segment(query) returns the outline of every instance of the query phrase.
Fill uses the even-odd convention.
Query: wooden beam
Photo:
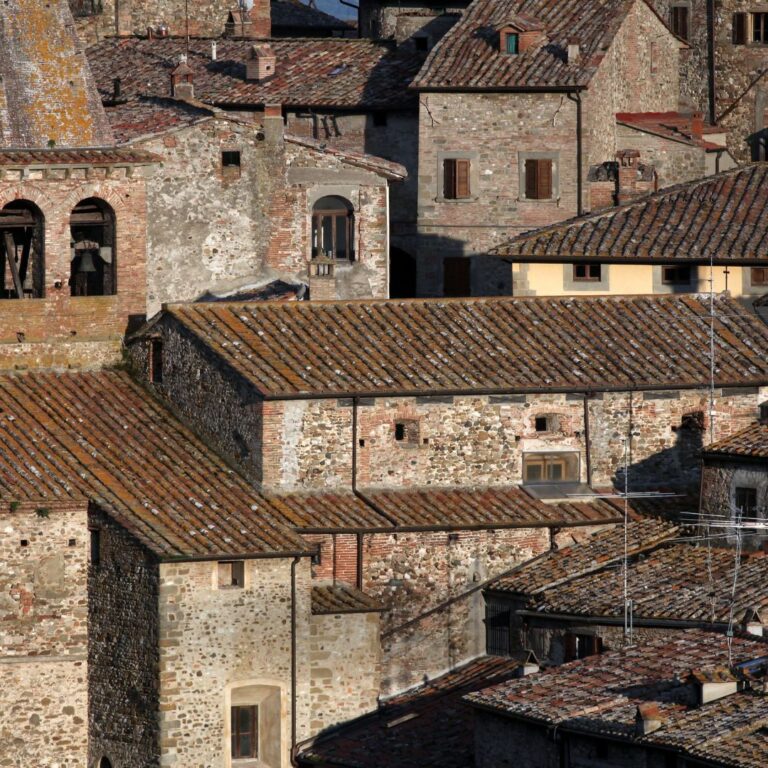
[[[15,243],[12,234],[7,231],[3,233],[5,249],[15,288],[18,298],[23,298],[23,286],[20,277],[17,263],[16,262],[16,252]]]
[[[25,283],[30,259],[33,234],[32,228],[27,228],[24,233],[24,238],[22,254],[19,267],[19,274],[22,285],[22,288]]]

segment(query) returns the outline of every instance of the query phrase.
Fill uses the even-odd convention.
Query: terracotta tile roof
[[[435,526],[454,528],[481,527],[521,527],[589,525],[617,522],[622,516],[615,506],[603,501],[590,502],[548,503],[533,498],[518,486],[473,488],[444,488],[434,487],[410,490],[363,490],[363,495],[380,511],[402,528],[413,528]]]
[[[104,146],[112,143],[112,135],[85,57],[78,41],[72,16],[66,0],[6,0],[0,6],[0,146],[17,148],[46,147],[52,142],[57,146]]]
[[[46,149],[24,150],[0,150],[0,167],[25,169],[42,167],[61,166],[107,166],[148,165],[161,162],[161,158],[154,154],[142,150],[125,148],[110,148],[108,149]]]
[[[693,705],[695,691],[688,675],[692,670],[728,666],[728,651],[724,635],[691,630],[675,634],[672,640],[662,638],[643,645],[594,656],[515,681],[509,681],[466,696],[471,704],[500,714],[548,725],[556,725],[561,732],[589,733],[649,746],[666,747],[684,755],[710,760],[724,754],[726,745],[750,735],[749,742],[716,765],[744,768],[761,768],[768,763],[768,739],[761,738],[761,731],[768,723],[768,697],[752,692],[737,693],[701,706]],[[735,637],[733,641],[733,661],[735,665],[767,656],[768,644],[755,638]],[[661,728],[645,736],[636,734],[635,717],[639,706],[646,707],[653,704],[662,723]]]
[[[270,497],[274,505],[280,509],[284,523],[301,532],[332,532],[368,530],[384,531],[392,528],[392,522],[351,492],[325,491],[321,493],[298,493],[278,494]]]
[[[509,89],[584,87],[589,84],[619,28],[633,5],[633,0],[570,0],[555,3],[550,0],[474,0],[459,22],[435,46],[413,84],[415,88],[461,90],[484,89],[500,90]],[[500,52],[498,28],[520,14],[531,15],[543,23],[544,42],[516,56]],[[567,45],[572,38],[579,40],[580,52],[578,60],[569,64],[567,58]]]
[[[335,302],[287,302],[243,304],[168,304],[166,315],[185,326],[265,397],[412,394],[461,394],[505,392],[578,391],[699,386],[709,381],[709,298],[702,295],[619,297],[490,298],[463,300],[378,300]],[[736,301],[719,295],[714,302],[719,319],[715,325],[716,381],[719,385],[740,386],[768,383],[768,327]]]
[[[7,501],[31,499],[51,504],[70,498],[88,498],[107,512],[161,558],[213,557],[236,554],[267,555],[311,550],[298,536],[280,523],[280,513],[152,397],[122,372],[103,372],[62,374],[42,373],[0,376],[3,409],[0,413],[0,498]]]
[[[111,125],[117,143],[125,143],[136,139],[195,124],[201,120],[210,119],[213,114],[211,110],[196,106],[183,101],[169,98],[136,96],[117,103],[109,101],[106,107],[106,113]]]
[[[768,458],[768,422],[761,421],[722,440],[707,446],[705,453],[709,456],[725,455],[729,456],[755,458]]]
[[[444,675],[418,688],[388,700],[374,713],[346,724],[315,741],[298,755],[299,765],[320,767],[333,766],[352,768],[469,768],[474,764],[474,746],[471,708],[461,699],[465,694],[493,683],[509,679],[515,675],[520,662],[509,658],[483,657]]]
[[[355,109],[416,108],[416,95],[406,89],[424,60],[421,54],[365,39],[309,38],[277,39],[269,41],[276,56],[276,75],[267,82],[250,82],[245,80],[245,63],[247,55],[257,40],[217,39],[217,61],[211,61],[211,40],[195,39],[191,40],[188,62],[194,72],[195,97],[206,104],[252,107],[267,104],[279,104],[296,107],[331,107]],[[130,100],[137,96],[166,97],[170,96],[170,73],[187,47],[183,38],[148,39],[109,39],[92,47],[86,52],[103,98],[108,99],[112,96],[114,78],[121,77],[121,93]]]
[[[497,592],[506,592],[527,595],[533,598],[545,591],[554,589],[583,575],[602,570],[623,558],[624,527],[620,526],[608,530],[598,532],[582,543],[567,547],[551,553],[529,565],[525,565],[510,574],[490,583],[487,590]],[[660,542],[672,538],[679,530],[678,526],[650,518],[633,520],[628,527],[628,553],[632,555],[657,547]]]
[[[271,0],[271,21],[273,34],[281,34],[283,30],[288,30],[295,34],[301,31],[309,33],[313,31],[320,32],[346,31],[352,29],[348,23],[316,8],[312,8],[297,0]]]
[[[765,246],[768,226],[768,164],[758,163],[737,168],[698,180],[670,187],[634,202],[532,231],[514,238],[494,249],[492,254],[524,261],[596,260],[606,262],[671,262],[683,260],[706,262],[713,258],[716,263],[751,263],[768,262]]]
[[[313,585],[311,596],[311,610],[313,615],[329,615],[353,613],[359,613],[382,612],[385,608],[364,592],[343,583],[327,584]]]
[[[623,125],[668,139],[693,146],[697,146],[705,150],[724,150],[726,146],[707,140],[706,135],[711,134],[723,134],[722,128],[704,124],[701,137],[697,137],[693,132],[691,126],[691,115],[678,112],[653,112],[631,113],[623,112],[616,114],[616,122]]]

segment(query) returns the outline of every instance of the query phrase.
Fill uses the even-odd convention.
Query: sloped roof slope
[[[768,459],[768,422],[760,421],[722,440],[707,446],[704,453],[709,456],[729,456],[753,459]]]
[[[701,179],[673,186],[636,201],[522,234],[493,249],[493,255],[528,261],[592,260],[606,262],[640,262],[644,263],[686,261],[725,263],[768,263],[768,163],[754,163]]]
[[[446,299],[438,300],[385,300],[232,304],[178,304],[165,307],[166,317],[181,324],[248,381],[264,397],[412,394],[460,394],[505,392],[576,391],[704,386],[709,380],[709,296],[698,295],[663,296]],[[768,383],[768,326],[727,295],[714,299],[718,318],[715,324],[716,381],[719,385],[744,386]]]

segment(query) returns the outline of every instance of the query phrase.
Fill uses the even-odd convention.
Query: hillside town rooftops
[[[520,662],[513,658],[483,657],[428,682],[424,685],[386,700],[376,712],[349,722],[316,738],[299,753],[298,763],[305,766],[330,765],[346,768],[391,768],[424,768],[429,765],[444,768],[466,768],[474,763],[474,750],[471,707],[461,699],[465,694],[494,683],[510,679],[517,674]]]
[[[251,108],[279,103],[285,107],[321,107],[351,109],[382,109],[415,108],[417,96],[407,88],[423,61],[423,54],[364,39],[321,38],[283,39],[277,38],[268,41],[276,59],[274,76],[262,81],[246,80],[246,60],[254,45],[266,41],[231,39],[190,39],[187,63],[193,71],[195,98],[211,105]],[[137,97],[166,97],[170,95],[170,73],[188,51],[185,38],[109,39],[88,49],[87,55],[103,99],[108,100],[114,95],[114,80],[119,77],[122,97],[130,99]],[[216,58],[212,60],[212,45],[216,43]]]
[[[542,262],[548,261],[591,260],[608,263],[671,263],[681,261],[708,263],[711,259],[717,264],[745,264],[768,263],[765,245],[768,215],[768,164],[758,163],[721,172],[715,175],[670,187],[636,201],[522,234],[493,249],[494,255],[521,261]]]
[[[576,392],[702,387],[709,383],[709,296],[700,295],[651,296],[445,299],[231,304],[170,304],[155,323],[168,318],[178,323],[251,384],[262,397],[274,399],[346,396],[500,394],[553,391]],[[715,380],[718,386],[754,386],[768,383],[768,326],[735,301],[722,294],[713,301],[718,318],[713,331],[716,356]]]
[[[182,100],[156,96],[135,96],[129,99],[108,102],[105,106],[106,113],[111,125],[117,143],[121,144],[159,134],[171,130],[183,128],[211,118],[213,114],[212,110]]]
[[[361,591],[344,583],[340,582],[335,584],[317,584],[312,586],[311,603],[311,610],[313,615],[330,615],[358,613],[382,612],[385,608],[368,595]]]
[[[475,0],[457,23],[433,49],[413,84],[415,88],[427,90],[483,90],[550,89],[586,87],[594,75],[619,28],[634,4],[631,0],[572,0],[556,3],[546,0]],[[541,40],[529,49],[512,54],[501,50],[498,30],[522,17],[521,11],[525,18],[535,17],[537,30],[541,29]],[[579,54],[575,61],[569,59],[568,50],[571,40],[578,40]],[[530,25],[519,22],[515,26],[526,32]]]
[[[576,732],[673,750],[684,755],[705,760],[727,756],[724,764],[740,768],[760,768],[768,762],[768,740],[764,735],[768,720],[768,696],[748,689],[699,705],[695,671],[705,673],[722,668],[739,670],[739,666],[758,659],[768,663],[768,646],[764,641],[738,636],[732,639],[733,664],[729,665],[728,647],[725,635],[693,630],[677,633],[673,639],[661,638],[642,645],[593,656],[518,680],[506,682],[465,696],[472,705],[497,714],[557,728],[562,732]],[[637,727],[637,717],[650,707],[660,727],[644,735]]]
[[[60,374],[40,373],[0,376],[0,392],[3,404],[0,416],[0,498],[8,502],[33,499],[52,506],[57,500],[84,499],[97,504],[161,559],[217,558],[228,555],[274,556],[283,553],[309,553],[312,549],[279,520],[281,512],[276,509],[125,373],[102,371]]]
[[[760,421],[726,438],[706,447],[704,455],[714,457],[729,457],[752,459],[768,459],[768,422]]]

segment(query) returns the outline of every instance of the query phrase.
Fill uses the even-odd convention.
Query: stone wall
[[[359,7],[360,36],[384,39],[393,39],[402,43],[415,36],[427,36],[429,48],[433,47],[440,38],[456,23],[461,13],[469,4],[468,0],[457,0],[441,5],[415,0],[411,2],[392,2],[376,0],[361,0]]]
[[[87,762],[88,734],[88,633],[87,578],[89,544],[86,503],[77,501],[50,503],[42,499],[38,502],[4,502],[0,514],[0,616],[2,640],[0,657],[0,762],[9,765],[32,765],[44,768],[82,768]]]
[[[241,588],[217,588],[217,562],[163,563],[160,567],[160,765],[189,768],[224,768],[230,766],[230,705],[235,704],[260,704],[261,757],[270,768],[289,768],[291,740],[291,559],[256,559],[245,561],[245,586]],[[310,685],[310,561],[303,559],[296,568],[297,662],[297,739],[309,737],[311,709]]]
[[[163,167],[150,182],[148,301],[150,315],[165,302],[194,300],[210,292],[219,294],[280,279],[307,283],[311,254],[311,214],[314,203],[324,195],[341,195],[353,205],[357,246],[354,263],[337,263],[336,294],[341,298],[386,297],[388,293],[388,240],[387,179],[353,166],[333,156],[282,138],[282,118],[268,116],[263,129],[254,123],[220,117],[201,121],[195,125],[146,140],[140,146],[163,157]],[[240,169],[222,167],[223,151],[240,152]]]
[[[44,298],[0,300],[0,369],[17,369],[21,367],[58,367],[99,365],[120,361],[120,341],[129,327],[136,327],[146,314],[146,169],[121,167],[57,168],[43,170],[5,170],[0,173],[0,208],[15,200],[26,200],[36,205],[44,218]],[[79,202],[92,197],[100,198],[113,209],[116,221],[116,242],[113,256],[116,267],[116,295],[71,297],[69,285],[71,258],[70,213]]]
[[[154,557],[123,529],[103,514],[92,508],[89,517],[89,527],[98,531],[99,563],[90,563],[88,612],[89,620],[88,654],[89,662],[89,758],[95,766],[104,755],[116,766],[127,768],[147,768],[158,765],[158,731],[157,727],[159,680],[158,655],[158,565]]]
[[[485,653],[484,606],[481,588],[483,582],[550,548],[550,532],[548,528],[476,531],[375,534],[364,537],[364,591],[388,607],[382,618],[382,695],[388,695],[419,684],[425,676],[431,678]]]
[[[314,735],[329,727],[367,713],[376,709],[380,688],[380,676],[381,672],[380,621],[378,613],[357,613],[353,614],[312,615],[310,625],[310,696],[312,711],[309,731]]]

